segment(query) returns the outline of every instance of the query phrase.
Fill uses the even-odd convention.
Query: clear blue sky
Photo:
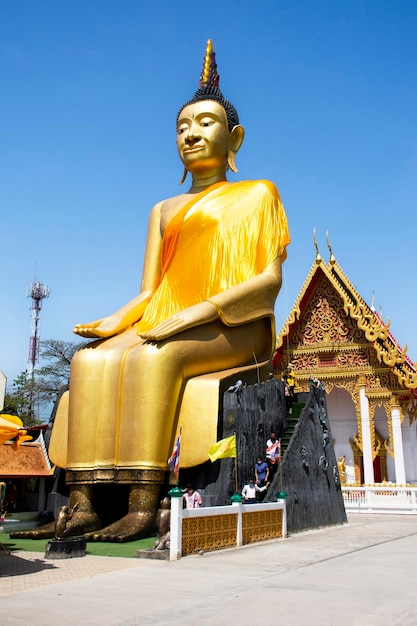
[[[175,122],[177,111],[195,91],[207,39],[213,38],[224,95],[236,105],[247,135],[237,159],[239,178],[267,178],[277,183],[287,211],[292,239],[285,268],[285,282],[277,306],[277,324],[280,328],[314,260],[313,231],[315,226],[321,255],[328,259],[325,235],[327,229],[335,256],[359,292],[370,305],[374,291],[376,309],[391,320],[391,329],[401,344],[409,343],[408,356],[417,361],[416,323],[417,206],[417,3],[413,0],[392,1],[231,0],[224,2],[109,0],[16,0],[3,3],[0,15],[1,56],[0,141],[1,269],[2,301],[0,311],[0,368],[11,382],[27,365],[31,307],[25,291],[35,276],[52,290],[43,307],[41,339],[76,340],[72,327],[110,313],[138,293],[149,210],[156,201],[178,193],[182,170],[175,148]]]

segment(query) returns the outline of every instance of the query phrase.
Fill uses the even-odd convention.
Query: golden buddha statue
[[[345,456],[339,456],[338,459],[337,464],[339,473],[340,481],[342,485],[346,484],[346,463]]]
[[[196,376],[260,362],[271,357],[274,339],[274,304],[281,285],[281,265],[289,239],[286,217],[276,187],[268,181],[246,181],[231,183],[226,180],[226,170],[236,171],[235,158],[245,136],[235,109],[223,96],[219,88],[214,52],[209,40],[197,93],[179,112],[177,120],[177,148],[184,167],[184,178],[191,173],[191,185],[188,191],[160,202],[153,207],[150,217],[141,290],[138,296],[109,316],[90,323],[77,325],[73,331],[79,336],[98,339],[75,354],[71,366],[66,467],[72,507],[77,506],[70,522],[74,534],[83,533],[88,540],[126,541],[147,533],[154,526],[160,488],[168,470],[167,464],[177,427],[178,414],[186,381]],[[128,511],[126,516],[103,529],[94,506],[94,485],[105,481],[130,485]]]

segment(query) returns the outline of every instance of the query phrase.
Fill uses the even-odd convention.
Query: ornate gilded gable
[[[417,374],[415,366],[406,354],[406,346],[403,350],[389,331],[390,322],[385,323],[363,300],[337,263],[332,252],[328,266],[322,259],[316,246],[316,259],[307,277],[296,301],[278,336],[274,358],[275,373],[280,375],[291,361],[300,384],[305,387],[310,376],[321,378],[333,386],[337,378],[347,388],[352,386],[354,380],[359,374],[367,376],[369,380],[384,381],[384,388],[392,391],[411,390],[413,397],[417,398]]]
[[[307,346],[321,349],[326,347],[332,350],[343,345],[355,343],[360,344],[367,343],[363,332],[345,311],[343,300],[329,281],[328,277],[323,274],[319,279],[313,292],[301,314],[299,321],[296,325],[290,341],[293,348]]]

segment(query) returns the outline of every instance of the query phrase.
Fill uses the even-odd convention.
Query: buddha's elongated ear
[[[187,169],[184,166],[184,169],[182,177],[179,184],[182,185],[184,183],[188,173]]]
[[[229,149],[228,147],[227,158],[228,166],[232,171],[236,173],[238,171],[235,162],[235,157],[242,144],[244,137],[244,128],[240,125],[235,125],[230,134]]]

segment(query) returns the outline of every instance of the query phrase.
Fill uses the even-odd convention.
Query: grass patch
[[[152,536],[144,539],[123,543],[91,542],[87,542],[86,553],[88,555],[134,558],[137,550],[150,548],[155,545],[156,537]],[[47,539],[11,539],[9,534],[0,534],[0,541],[6,550],[14,551],[18,550],[45,553],[46,546],[48,541]]]

